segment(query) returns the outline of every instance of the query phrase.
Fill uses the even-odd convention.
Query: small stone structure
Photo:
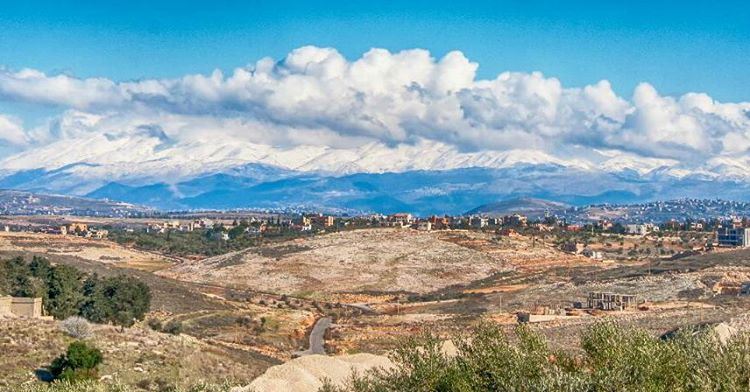
[[[637,306],[637,298],[635,295],[611,293],[607,292],[590,292],[588,296],[588,307],[592,309],[597,309],[610,311],[611,310],[624,310]]]
[[[9,315],[17,317],[34,318],[40,318],[43,316],[42,311],[42,298],[12,297],[7,296],[5,297],[0,297],[0,315]]]

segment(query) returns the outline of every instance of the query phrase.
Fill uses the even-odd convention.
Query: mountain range
[[[654,173],[644,175],[632,170],[613,172],[584,170],[552,164],[519,164],[505,168],[461,168],[446,170],[413,170],[404,172],[336,174],[297,171],[259,164],[247,164],[223,171],[182,179],[149,182],[135,181],[111,181],[99,186],[81,177],[79,170],[99,167],[79,164],[48,171],[40,169],[13,173],[0,179],[0,188],[11,188],[37,192],[76,195],[80,189],[92,189],[80,195],[89,198],[125,202],[166,210],[264,208],[292,208],[354,213],[369,212],[389,213],[406,211],[421,215],[440,214],[461,214],[483,205],[520,197],[531,197],[572,205],[583,205],[603,203],[632,203],[688,197],[700,198],[711,197],[746,201],[750,188],[744,181],[716,180],[695,175],[680,178]]]
[[[355,148],[338,148],[327,146],[299,146],[286,148],[226,139],[192,143],[175,141],[157,130],[144,128],[140,133],[123,136],[115,133],[91,134],[74,142],[55,142],[7,157],[0,162],[0,188],[128,202],[164,210],[261,208],[294,208],[348,212],[389,212],[406,211],[418,214],[460,214],[486,204],[521,197],[530,197],[574,205],[598,203],[631,203],[689,197],[747,200],[750,195],[750,164],[743,161],[720,161],[716,158],[692,167],[667,159],[644,158],[621,152],[595,150],[585,158],[554,156],[539,150],[522,150],[465,152],[449,145],[423,140],[410,145],[389,146],[374,142]]]

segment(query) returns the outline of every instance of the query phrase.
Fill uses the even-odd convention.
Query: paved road
[[[351,304],[346,304],[346,306],[361,310],[365,313],[371,313],[369,314],[377,313],[376,311],[367,304],[365,303],[353,303]]]
[[[325,340],[324,339],[325,333],[331,326],[333,320],[329,317],[324,317],[317,320],[310,334],[309,341],[309,346],[307,350],[301,351],[294,353],[294,356],[300,356],[318,354],[326,355],[324,347]]]

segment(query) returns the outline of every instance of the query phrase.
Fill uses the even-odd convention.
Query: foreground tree
[[[359,391],[367,392],[490,391],[715,391],[747,391],[750,384],[750,335],[740,333],[722,344],[711,328],[684,330],[663,338],[655,337],[642,330],[628,328],[612,323],[601,323],[591,327],[582,335],[581,354],[577,355],[550,349],[541,335],[524,325],[518,327],[513,337],[509,339],[497,325],[484,325],[466,335],[453,338],[457,348],[456,356],[448,355],[442,350],[442,340],[430,333],[407,341],[390,355],[396,366],[387,370],[378,370],[365,374],[355,375],[343,388],[327,384],[321,389],[326,392]]]

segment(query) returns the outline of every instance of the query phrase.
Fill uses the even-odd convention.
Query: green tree
[[[106,319],[107,315],[107,310],[103,307],[104,301],[100,293],[99,288],[100,279],[96,273],[93,274],[88,276],[84,280],[82,286],[83,297],[84,297],[79,309],[79,314],[86,319],[96,322],[100,322]]]
[[[94,292],[89,299],[94,303],[87,303],[87,309],[84,316],[95,322],[111,322],[124,327],[130,326],[137,320],[142,320],[150,307],[151,296],[149,287],[143,283],[132,277],[119,276],[104,279],[95,284]]]
[[[82,274],[75,268],[63,265],[59,265],[51,269],[48,276],[47,285],[47,300],[45,304],[45,308],[48,314],[59,319],[63,319],[79,313],[81,304],[84,300],[82,284]]]
[[[49,261],[45,258],[37,256],[33,256],[32,260],[29,264],[29,269],[32,275],[38,278],[46,279],[54,268]]]
[[[243,235],[247,227],[243,224],[238,224],[240,225],[236,225],[228,231],[228,236],[229,234],[230,239],[234,239],[238,238]]]
[[[30,296],[33,292],[33,286],[30,277],[30,272],[28,266],[25,262],[22,257],[17,257],[4,261],[2,266],[7,294],[14,296]]]

